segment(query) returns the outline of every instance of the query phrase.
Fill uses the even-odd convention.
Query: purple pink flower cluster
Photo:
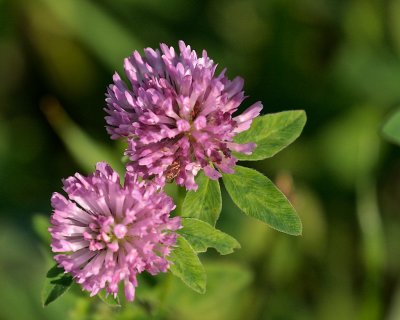
[[[108,88],[106,113],[107,129],[112,139],[126,137],[128,142],[126,153],[131,160],[128,169],[139,174],[145,179],[157,177],[160,182],[175,179],[176,183],[185,187],[189,190],[197,190],[194,178],[201,168],[210,179],[217,179],[221,176],[220,172],[232,173],[237,160],[231,155],[232,151],[250,154],[255,147],[255,143],[239,144],[233,142],[233,137],[238,133],[248,129],[253,119],[261,113],[262,105],[258,101],[240,115],[232,116],[244,99],[243,80],[238,77],[231,81],[225,75],[225,69],[217,77],[215,73],[217,65],[208,57],[205,50],[200,57],[180,40],[179,44],[180,54],[176,53],[174,49],[162,44],[161,51],[147,48],[143,57],[136,51],[129,58],[125,59],[124,69],[129,82],[128,87],[116,72],[113,77],[114,83]]]
[[[179,217],[170,218],[169,214],[175,207],[173,200],[164,193],[159,191],[159,186],[152,182],[138,181],[137,176],[126,172],[124,185],[121,186],[118,174],[108,165],[104,163],[98,163],[94,174],[84,177],[79,174],[64,180],[64,190],[67,194],[69,199],[58,193],[54,193],[51,200],[54,211],[51,219],[52,251],[62,253],[55,256],[57,263],[74,277],[79,284],[93,296],[106,286],[107,292],[116,296],[119,282],[123,281],[127,300],[134,300],[134,289],[137,285],[136,275],[145,270],[154,275],[160,272],[166,272],[168,268],[168,262],[166,258],[176,241],[176,231],[181,226]]]
[[[55,259],[60,267],[71,274],[79,284],[93,296],[103,289],[109,294],[116,296],[119,289],[119,283],[123,282],[127,300],[133,301],[138,274],[145,271],[153,275],[167,271],[169,266],[168,256],[176,242],[176,232],[181,226],[180,217],[169,217],[175,207],[173,201],[161,190],[166,182],[174,180],[179,185],[185,186],[187,190],[196,190],[195,177],[201,168],[210,179],[218,179],[222,173],[232,173],[237,160],[232,155],[232,151],[250,154],[255,147],[255,143],[239,144],[232,141],[235,135],[249,128],[253,119],[260,114],[262,107],[260,102],[255,103],[241,114],[233,116],[244,99],[243,80],[238,77],[230,81],[223,70],[219,75],[215,75],[216,66],[204,50],[200,57],[181,41],[179,45],[180,53],[162,43],[161,51],[147,48],[143,57],[136,51],[125,60],[124,67],[130,85],[125,84],[117,73],[113,77],[114,83],[108,87],[106,113],[107,130],[113,139],[126,138],[128,142],[126,153],[130,158],[123,186],[117,173],[105,163],[98,163],[95,172],[87,177],[77,174],[64,180],[64,190],[69,198],[55,192],[51,200],[54,211],[51,220],[52,250],[57,253]]]

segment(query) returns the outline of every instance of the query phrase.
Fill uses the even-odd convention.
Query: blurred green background
[[[146,285],[143,278],[135,303],[119,311],[111,309],[94,298],[90,304],[84,298],[68,293],[46,309],[41,308],[40,292],[48,264],[48,251],[34,231],[32,222],[37,214],[50,215],[50,194],[61,189],[61,179],[78,171],[91,172],[96,161],[106,159],[118,163],[123,146],[110,140],[104,128],[104,93],[115,70],[121,71],[123,58],[136,49],[140,51],[145,47],[157,47],[160,41],[175,46],[180,38],[197,50],[206,49],[213,60],[227,68],[229,77],[239,75],[245,78],[246,106],[260,99],[264,105],[264,113],[293,109],[305,109],[309,118],[304,133],[294,144],[273,158],[258,163],[248,163],[272,178],[294,203],[304,223],[303,237],[291,237],[272,230],[260,223],[241,214],[225,193],[219,228],[237,238],[242,243],[242,249],[227,257],[219,257],[213,252],[202,256],[208,272],[208,292],[204,295],[193,294],[176,280],[171,283],[163,298],[167,319],[400,319],[400,148],[385,141],[379,133],[385,119],[400,103],[400,0],[229,0],[212,1],[168,0],[0,0],[0,319],[149,319],[155,316],[148,304],[152,297],[152,283]]]

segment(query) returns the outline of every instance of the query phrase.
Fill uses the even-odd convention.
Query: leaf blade
[[[206,275],[205,270],[199,259],[197,255],[186,239],[178,235],[177,242],[177,247],[170,253],[169,259],[172,263],[170,267],[170,271],[176,276],[182,280],[186,285],[195,291],[202,294],[206,292]]]
[[[234,141],[241,144],[251,142],[258,144],[251,155],[247,155],[235,152],[234,156],[239,160],[253,161],[266,159],[271,157],[285,148],[297,139],[300,135],[306,123],[306,113],[302,110],[293,110],[260,116],[254,119],[249,130],[242,132],[235,136]]]
[[[222,209],[222,200],[219,182],[208,178],[203,172],[199,172],[196,182],[199,186],[197,192],[191,191],[187,193],[182,206],[182,217],[186,217],[195,218],[206,222],[213,226],[216,224]]]
[[[214,228],[205,222],[197,219],[189,218],[183,218],[182,221],[183,228],[178,231],[189,243],[196,252],[206,252],[209,247],[215,248],[221,255],[231,254],[235,249],[239,249],[241,247],[238,241],[229,235],[219,230]]]
[[[64,273],[64,270],[55,265],[48,271],[44,285],[42,290],[41,297],[43,307],[45,307],[56,300],[64,294],[71,286],[73,282],[72,276]]]
[[[98,295],[99,299],[106,304],[111,307],[116,308],[121,307],[120,301],[118,297],[118,295],[116,299],[112,294],[109,294],[107,295],[105,288],[98,293]]]
[[[382,134],[390,141],[399,145],[400,145],[400,109],[396,111],[387,119],[382,128]]]
[[[267,224],[271,227],[279,231],[292,235],[301,235],[302,229],[301,221],[294,208],[283,194],[267,177],[255,170],[239,166],[235,166],[235,174],[223,174],[223,180],[226,188],[233,201],[245,214],[257,219]]]

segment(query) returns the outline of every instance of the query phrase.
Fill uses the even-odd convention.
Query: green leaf
[[[196,178],[196,182],[199,186],[197,192],[189,191],[185,198],[182,209],[182,216],[195,218],[207,222],[214,227],[222,209],[222,203],[220,187],[218,181],[212,180],[207,177],[204,172],[200,172]]]
[[[64,270],[61,268],[56,264],[51,268],[48,271],[46,275],[46,278],[53,279],[61,277],[64,273]]]
[[[183,228],[178,231],[189,243],[196,252],[206,252],[209,247],[213,247],[222,255],[230,254],[236,249],[240,248],[240,245],[238,241],[229,235],[221,231],[214,228],[208,224],[200,220],[191,218],[183,218],[182,221]]]
[[[98,297],[105,303],[109,306],[112,307],[121,307],[121,305],[118,297],[118,295],[116,299],[112,294],[110,294],[107,295],[105,288],[98,293]]]
[[[35,214],[32,219],[32,222],[33,228],[35,232],[40,238],[44,244],[49,245],[50,245],[51,240],[51,236],[49,231],[47,230],[50,226],[49,217],[41,214]]]
[[[276,230],[293,235],[300,235],[302,231],[302,226],[301,221],[294,208],[283,194],[267,177],[255,170],[239,166],[235,166],[235,174],[223,174],[223,180],[226,188],[233,201],[245,214],[264,222]]]
[[[385,123],[382,129],[382,132],[385,137],[389,140],[397,144],[400,144],[400,110],[398,110],[394,113],[393,113]]]
[[[199,293],[205,293],[206,289],[206,274],[204,268],[195,252],[188,242],[182,237],[178,235],[177,243],[177,247],[170,253],[169,259],[172,263],[170,267],[171,272],[176,276],[180,278],[184,283],[192,289]]]
[[[234,156],[239,160],[245,160],[249,161],[258,160],[262,160],[273,156],[297,139],[300,135],[306,122],[306,113],[302,110],[295,110],[293,111],[286,111],[278,113],[261,116],[254,119],[249,130],[242,132],[235,136],[234,141],[241,144],[251,142],[255,142],[257,146],[251,155],[245,155],[241,153],[234,153]]]
[[[43,306],[46,306],[57,299],[67,291],[73,283],[73,279],[71,275],[64,273],[64,270],[60,268],[56,265],[51,268],[48,272],[46,276],[46,280],[43,288],[41,297]]]

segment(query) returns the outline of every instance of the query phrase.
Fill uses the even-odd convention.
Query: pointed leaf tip
[[[382,134],[390,141],[399,145],[400,143],[400,109],[396,111],[387,119],[382,128]]]
[[[121,307],[120,301],[117,295],[116,299],[112,294],[108,294],[108,296],[105,288],[98,293],[98,297],[106,304],[111,307]]]
[[[64,273],[64,270],[55,265],[47,272],[46,279],[42,290],[41,297],[43,307],[45,307],[56,300],[64,294],[71,286],[73,282],[73,279],[71,275]]]
[[[245,214],[257,219],[267,224],[271,227],[277,230],[288,234],[297,236],[302,234],[302,224],[300,219],[295,210],[285,196],[267,177],[255,170],[239,166],[235,166],[235,174],[223,174],[223,180],[226,188],[233,201]]]
[[[222,255],[231,254],[235,249],[239,249],[241,247],[238,241],[229,235],[219,230],[214,228],[210,225],[200,220],[191,218],[183,218],[182,221],[183,228],[178,231],[189,243],[196,252],[206,252],[209,247],[213,247]]]

